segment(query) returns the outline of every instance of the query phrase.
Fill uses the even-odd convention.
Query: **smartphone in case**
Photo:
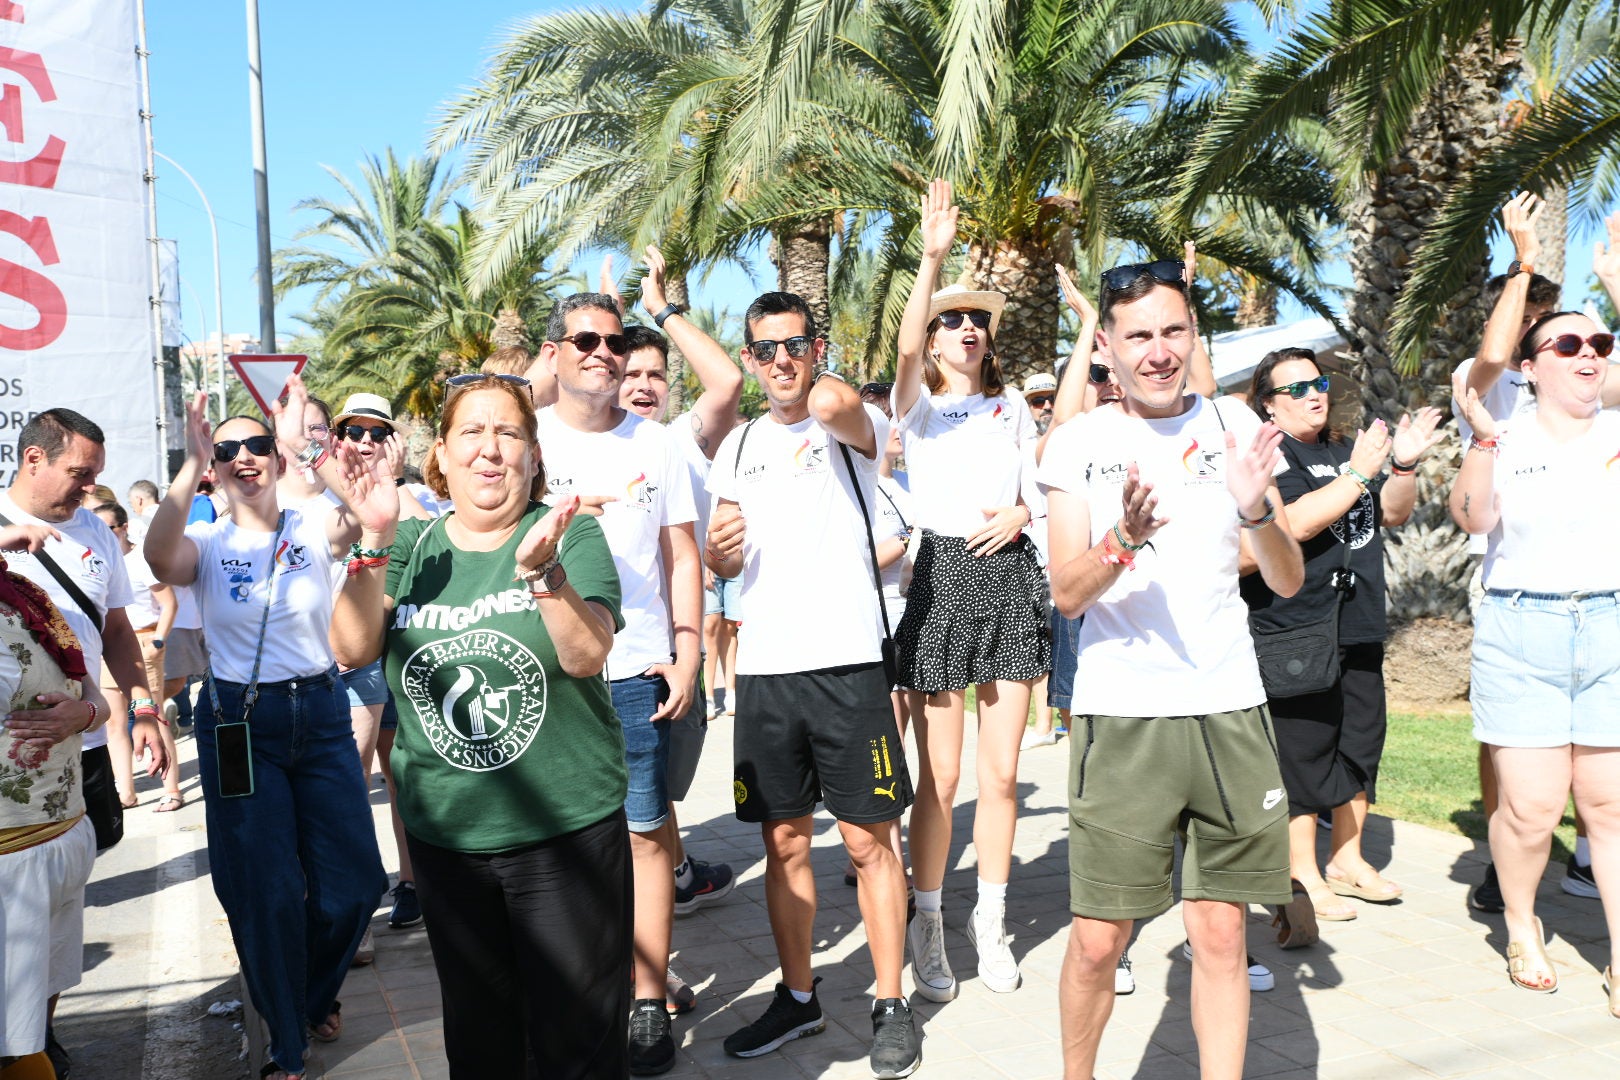
[[[220,797],[245,797],[254,794],[254,778],[249,725],[244,722],[217,725],[215,732],[217,767]]]

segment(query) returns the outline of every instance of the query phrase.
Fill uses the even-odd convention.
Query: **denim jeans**
[[[668,818],[669,789],[667,779],[672,723],[667,719],[652,721],[651,716],[668,697],[668,688],[662,676],[644,674],[610,682],[611,697],[624,734],[628,772],[628,789],[624,805],[629,831],[639,833],[651,832],[661,827]]]
[[[261,686],[250,724],[255,793],[245,797],[220,798],[215,737],[216,724],[241,720],[244,684],[216,682],[221,716],[216,714],[206,688],[198,704],[196,732],[213,886],[228,919],[249,994],[269,1027],[271,1056],[282,1069],[301,1072],[309,1025],[325,1022],[377,902],[387,886],[343,686],[334,670],[309,677]]]

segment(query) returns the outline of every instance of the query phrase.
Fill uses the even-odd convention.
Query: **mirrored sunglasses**
[[[1321,375],[1313,379],[1303,380],[1277,386],[1268,391],[1265,396],[1273,396],[1286,393],[1293,399],[1302,399],[1312,390],[1324,394],[1328,392],[1330,383],[1329,376]]]
[[[1185,287],[1183,263],[1173,260],[1156,260],[1145,263],[1120,265],[1103,272],[1101,276],[1102,287],[1114,291],[1124,290],[1143,276],[1150,275],[1162,283]]]
[[[746,347],[758,363],[769,363],[774,359],[779,345],[786,349],[790,358],[801,359],[809,354],[814,339],[808,336],[799,335],[780,341],[761,339],[750,342]]]

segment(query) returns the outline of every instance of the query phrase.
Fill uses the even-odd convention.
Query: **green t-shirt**
[[[464,551],[451,544],[443,520],[401,522],[388,567],[387,592],[397,603],[387,632],[386,673],[396,698],[400,721],[392,758],[401,817],[410,834],[436,846],[464,852],[494,853],[534,843],[598,822],[622,806],[628,788],[623,739],[604,676],[577,678],[565,674],[526,585],[514,579],[515,552],[524,534],[551,508],[532,503],[508,543],[491,552]],[[605,605],[621,628],[619,580],[602,531],[596,519],[582,515],[569,524],[559,551],[570,584],[583,598]]]

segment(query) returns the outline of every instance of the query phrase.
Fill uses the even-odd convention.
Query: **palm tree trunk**
[[[771,248],[771,256],[778,269],[778,289],[801,296],[809,306],[818,332],[824,335],[829,331],[831,314],[829,280],[831,237],[831,222],[827,217],[793,224],[779,233]]]
[[[1425,404],[1448,406],[1450,373],[1476,349],[1486,315],[1479,298],[1489,267],[1483,261],[1431,331],[1421,370],[1413,377],[1400,376],[1385,348],[1384,328],[1425,231],[1456,184],[1499,136],[1502,95],[1518,66],[1517,52],[1499,54],[1492,46],[1488,27],[1456,47],[1445,77],[1417,116],[1403,148],[1384,171],[1370,178],[1349,209],[1353,287],[1345,316],[1359,346],[1351,355],[1351,370],[1361,384],[1366,415],[1395,423],[1402,414]],[[1387,547],[1390,618],[1396,624],[1431,615],[1464,620],[1468,618],[1466,537],[1452,524],[1444,502],[1459,453],[1454,443],[1431,455],[1419,472],[1417,505],[1410,521]]]
[[[1060,294],[1052,284],[1055,279],[1055,260],[1051,250],[1040,242],[970,241],[966,269],[973,288],[999,291],[1008,298],[994,343],[1002,371],[1009,384],[1020,384],[1035,372],[1052,373],[1056,365]]]
[[[1277,287],[1261,280],[1245,275],[1235,318],[1236,327],[1240,329],[1260,328],[1275,325],[1279,319],[1278,302],[1279,293]]]
[[[1567,186],[1560,184],[1547,187],[1544,193],[1545,208],[1536,223],[1535,231],[1541,247],[1541,257],[1535,268],[1537,272],[1558,283],[1568,285],[1566,278],[1566,255],[1568,227],[1569,190]],[[1566,287],[1566,301],[1571,297]]]

